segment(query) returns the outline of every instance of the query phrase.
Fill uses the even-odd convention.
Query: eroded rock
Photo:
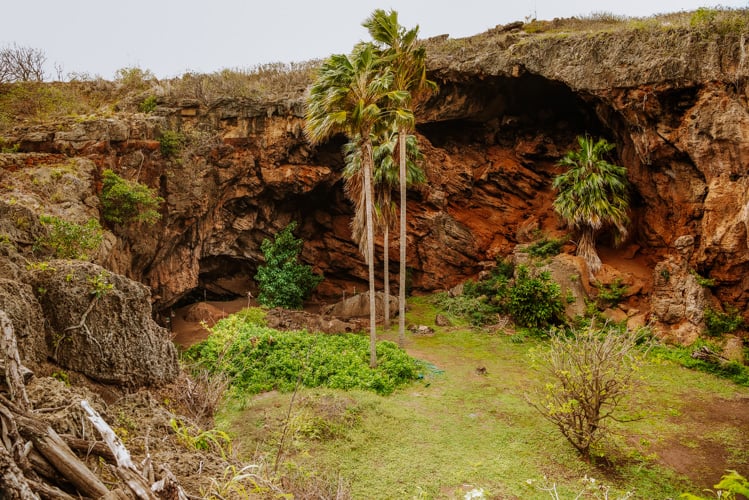
[[[151,318],[150,292],[144,285],[108,271],[95,264],[81,261],[52,260],[42,269],[32,270],[30,279],[36,293],[46,321],[46,342],[49,356],[63,368],[77,371],[97,381],[135,387],[144,385],[165,383],[175,378],[178,372],[177,354],[168,331],[158,326]]]

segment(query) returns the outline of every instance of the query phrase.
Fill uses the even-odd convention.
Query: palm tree
[[[382,231],[383,236],[384,316],[386,329],[390,327],[390,314],[389,299],[390,295],[389,262],[389,231],[395,216],[392,193],[399,183],[398,166],[394,163],[399,136],[392,127],[372,137],[374,166],[373,173],[373,181],[375,209],[377,215],[376,228]],[[344,146],[346,166],[343,174],[346,181],[345,188],[348,196],[355,204],[364,202],[362,195],[361,156],[354,140]],[[418,143],[415,136],[409,134],[406,139],[407,151],[407,184],[422,183],[425,178],[423,170],[417,165],[423,161],[423,156],[418,147]],[[363,211],[357,209],[352,224],[352,233],[354,240],[359,242],[361,252],[366,248],[366,236],[363,230],[364,224],[360,217],[355,216]]]
[[[324,61],[310,90],[307,102],[305,133],[312,144],[318,143],[339,133],[343,133],[350,139],[356,139],[362,157],[363,192],[367,246],[365,257],[368,265],[370,305],[370,366],[376,366],[376,323],[375,310],[373,241],[372,154],[371,134],[377,124],[382,120],[384,113],[381,103],[390,100],[396,101],[405,99],[405,93],[391,91],[393,74],[388,67],[382,65],[374,47],[370,44],[363,43],[356,46],[351,55],[334,55]]]
[[[400,242],[399,291],[399,342],[402,346],[405,341],[406,236],[406,200],[407,196],[406,149],[406,135],[414,128],[415,122],[413,114],[413,95],[436,89],[436,84],[426,78],[426,50],[417,44],[419,27],[407,30],[399,24],[397,11],[388,12],[377,8],[362,25],[368,30],[374,41],[382,50],[383,56],[387,58],[394,74],[393,88],[409,92],[408,101],[395,103],[394,110],[399,139],[399,170],[400,186],[399,193],[400,217],[399,238]]]
[[[601,261],[596,251],[595,244],[595,236],[602,228],[613,227],[617,242],[626,237],[629,218],[627,213],[629,205],[628,186],[625,168],[607,162],[605,157],[615,146],[602,138],[595,142],[589,137],[578,136],[580,151],[570,151],[559,161],[559,165],[569,167],[566,172],[557,176],[552,183],[559,192],[553,203],[554,209],[565,221],[569,227],[581,234],[577,249],[577,255],[582,257],[587,263],[591,277],[601,268]]]

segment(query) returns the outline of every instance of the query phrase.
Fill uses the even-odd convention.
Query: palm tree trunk
[[[362,147],[362,161],[364,180],[367,241],[367,253],[369,280],[370,323],[370,367],[374,368],[377,364],[376,351],[376,308],[375,285],[374,260],[374,238],[373,215],[372,171],[372,144],[366,139]]]
[[[602,263],[597,253],[595,246],[595,237],[593,228],[587,227],[582,230],[581,238],[578,245],[576,254],[584,259],[588,267],[589,275],[592,279],[599,269],[600,270]]]
[[[400,346],[403,347],[405,343],[405,314],[406,292],[406,202],[407,195],[406,190],[407,185],[406,172],[406,135],[405,130],[401,127],[398,132],[399,150],[399,185],[400,191],[399,244],[399,298],[398,302],[399,308],[399,332],[398,341]]]
[[[390,326],[390,291],[389,268],[389,220],[386,219],[384,226],[383,233],[384,246],[383,253],[384,265],[383,263],[384,279],[383,287],[384,291],[384,302],[383,306],[384,314],[384,327],[389,330]]]

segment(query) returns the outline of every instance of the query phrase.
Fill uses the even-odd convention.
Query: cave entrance
[[[595,110],[595,103],[586,96],[574,93],[567,85],[536,75],[526,74],[519,77],[489,77],[460,81],[439,81],[439,93],[431,98],[425,106],[421,123],[417,128],[435,146],[444,147],[454,144],[478,143],[511,147],[521,138],[542,136],[546,140],[564,149],[574,142],[576,136],[586,134],[613,140],[613,132],[602,124]]]
[[[186,294],[175,304],[174,308],[179,308],[193,303],[209,301],[226,302],[241,298],[247,298],[249,291],[255,297],[257,290],[253,278],[256,273],[256,265],[238,257],[225,255],[204,257],[200,260],[199,275],[199,281],[198,286]]]

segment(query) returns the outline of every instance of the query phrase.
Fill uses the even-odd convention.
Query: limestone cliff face
[[[556,162],[581,134],[601,135],[616,143],[617,160],[627,167],[633,190],[632,242],[653,268],[680,235],[693,235],[696,247],[689,266],[717,281],[719,298],[745,310],[749,296],[749,121],[746,48],[749,33],[724,35],[666,30],[532,36],[519,31],[488,33],[465,40],[428,40],[430,75],[441,89],[419,108],[417,129],[426,158],[427,184],[411,190],[409,205],[409,268],[412,287],[419,290],[445,289],[480,272],[483,262],[508,254],[535,229],[558,235],[565,231],[551,209],[551,179],[559,171]],[[121,115],[111,119],[18,130],[12,139],[25,151],[88,157],[100,169],[108,168],[157,188],[166,201],[156,227],[113,227],[116,238],[102,264],[152,287],[157,310],[203,294],[241,294],[254,288],[252,277],[261,260],[260,243],[294,220],[300,221],[300,236],[306,240],[303,258],[327,278],[319,290],[322,297],[337,298],[365,288],[366,268],[350,236],[351,206],[342,195],[342,137],[312,148],[303,136],[303,98],[302,94],[287,102],[267,102],[244,99],[162,101],[155,115]],[[188,142],[176,156],[165,157],[157,140],[166,129],[179,130]],[[390,256],[398,256],[394,239]]]

